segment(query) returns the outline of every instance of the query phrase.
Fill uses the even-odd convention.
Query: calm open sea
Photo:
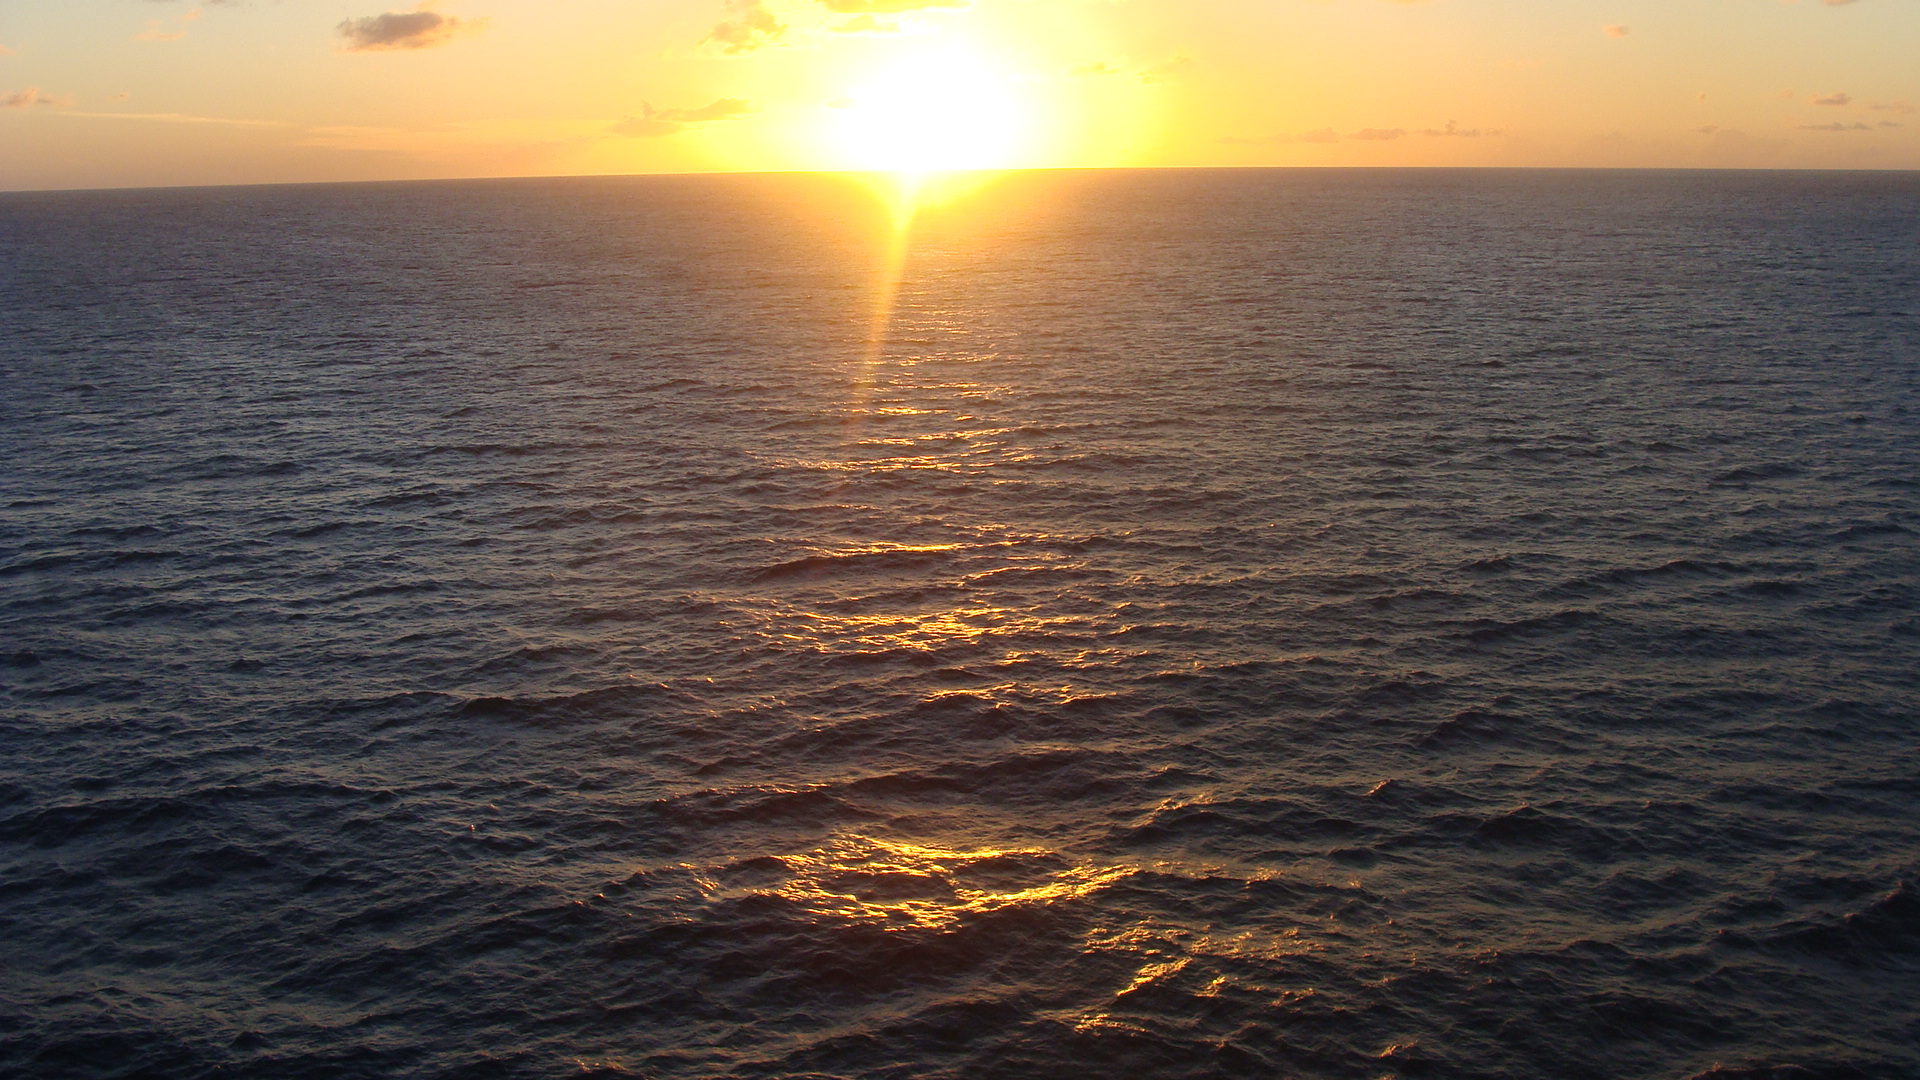
[[[580,179],[0,195],[0,1074],[25,1077],[1274,1078],[1902,1078],[1920,1073],[1920,174],[1173,171],[1016,174],[921,215],[910,232],[885,345],[868,346],[891,247],[888,215],[858,182],[829,176]]]

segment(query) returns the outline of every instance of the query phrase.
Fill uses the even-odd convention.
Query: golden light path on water
[[[882,359],[908,263],[916,220],[924,210],[961,201],[982,191],[1005,173],[1000,170],[930,171],[898,170],[866,174],[862,178],[872,197],[879,203],[886,224],[882,245],[877,257],[871,313],[862,358],[863,369],[860,386],[870,387],[872,372]]]
[[[1210,881],[1232,876],[1250,883],[1279,878],[1279,872],[1234,866],[1152,860],[1135,863],[1082,860],[1042,846],[1003,847],[913,842],[845,832],[817,846],[716,867],[682,863],[644,871],[649,877],[678,876],[688,884],[686,902],[711,905],[773,900],[817,923],[867,927],[889,935],[953,935],[970,933],[1000,917],[1023,918],[1020,912],[1052,907],[1094,909],[1100,895],[1144,879]],[[1122,959],[1134,974],[1111,995],[1109,1007],[1084,1007],[1048,1016],[1078,1030],[1133,1028],[1134,1021],[1119,1013],[1135,995],[1182,976],[1198,961],[1209,971],[1233,968],[1235,975],[1216,975],[1189,991],[1205,999],[1231,990],[1259,992],[1277,1003],[1314,996],[1315,988],[1286,979],[1287,961],[1321,949],[1301,928],[1245,928],[1223,933],[1208,926],[1144,916],[1117,924],[1089,926],[1079,938],[1086,954]]]
[[[906,267],[914,220],[919,210],[918,202],[926,178],[915,173],[878,174],[872,181],[873,195],[882,202],[886,223],[883,245],[877,261],[870,319],[865,339],[858,384],[863,394],[870,389],[874,372],[884,353]]]
[[[686,875],[689,902],[724,904],[751,898],[777,900],[819,922],[869,927],[891,935],[956,935],[995,917],[1053,907],[1094,911],[1102,895],[1143,877],[1250,884],[1283,876],[1271,868],[1188,860],[1094,858],[1049,846],[998,846],[991,831],[949,821],[912,837],[875,835],[879,830],[839,831],[815,847],[767,853],[726,866],[683,864],[655,869]],[[884,417],[949,411],[889,405],[884,397],[889,370],[917,365],[924,357],[889,354],[913,253],[916,222],[930,209],[962,209],[1007,174],[1002,170],[866,173],[859,178],[882,209],[885,227],[875,257],[867,325],[850,382],[847,423],[856,431],[848,456],[805,461],[807,467],[861,474],[912,469],[992,468],[1002,461],[968,461],[949,452],[925,453],[923,440],[863,430]],[[1095,921],[1080,930],[1080,947],[1086,954],[1122,958],[1133,973],[1106,1003],[1047,1015],[1078,1032],[1135,1030],[1125,1014],[1133,997],[1198,971],[1234,967],[1240,974],[1213,976],[1193,992],[1205,997],[1252,989],[1280,1003],[1314,996],[1314,987],[1247,972],[1284,972],[1287,960],[1320,949],[1298,926],[1215,932],[1210,926],[1144,916]],[[955,643],[1005,643],[998,652],[1009,675],[1026,665],[1020,641],[1073,635],[1078,615],[996,604],[978,594],[936,599],[925,611],[862,611],[860,597],[839,597],[851,610],[777,604],[761,613],[756,629],[770,644],[840,658],[912,653],[931,657]],[[970,544],[873,543],[823,546],[822,560],[943,559],[1064,539],[1023,534],[1009,525],[980,524],[986,535]],[[1102,697],[1086,686],[1017,679],[935,693],[922,704],[933,708],[1045,703],[1059,709]],[[1029,554],[1039,562],[959,575],[956,585],[979,585],[997,575],[1059,568],[1070,556]],[[969,381],[944,387],[959,400],[985,389]],[[1141,819],[1180,809],[1181,799],[1151,807]],[[1080,656],[1080,663],[1098,665],[1112,658],[1104,653]],[[962,430],[969,440],[998,432]],[[783,789],[798,797],[810,788]]]

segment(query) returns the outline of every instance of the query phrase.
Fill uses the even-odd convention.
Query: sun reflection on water
[[[868,325],[860,361],[861,367],[855,381],[857,396],[863,400],[872,395],[875,370],[884,357],[909,259],[914,225],[922,211],[952,205],[980,193],[1004,174],[1000,170],[941,170],[893,170],[860,175],[860,179],[881,207],[888,227],[876,260]]]
[[[1052,904],[1083,898],[1134,873],[1129,867],[1077,865],[1044,848],[944,848],[851,834],[811,851],[770,857],[785,880],[752,888],[751,892],[783,898],[813,916],[873,924],[889,930],[950,930],[968,918],[1016,907]],[[710,898],[724,896],[730,891],[722,879],[708,876],[701,885]]]
[[[1050,1017],[1082,1033],[1141,1031],[1128,1015],[1139,1007],[1137,997],[1163,990],[1190,999],[1213,999],[1229,994],[1265,999],[1278,1006],[1315,996],[1315,988],[1292,981],[1287,975],[1301,957],[1323,949],[1298,926],[1256,926],[1222,934],[1205,922],[1184,925],[1150,918],[1126,925],[1097,928],[1085,936],[1085,950],[1124,959],[1133,969],[1130,978],[1114,992],[1107,1006],[1053,1013]],[[1246,884],[1279,876],[1271,871],[1244,872],[1233,868],[1159,864],[1150,868],[1154,873],[1193,877],[1197,880],[1239,879]]]
[[[788,861],[796,876],[777,893],[818,913],[881,922],[891,927],[946,928],[969,916],[1022,905],[1047,904],[1086,896],[1130,873],[1125,868],[1060,865],[1058,857],[1042,849],[988,849],[960,851],[858,837],[844,843]]]

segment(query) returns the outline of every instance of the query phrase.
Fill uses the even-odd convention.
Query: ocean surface
[[[925,207],[904,231],[862,183],[840,176],[659,177],[0,195],[0,1075],[41,1078],[1299,1078],[1891,1080],[1920,1074],[1920,174],[1325,171],[1017,173]]]

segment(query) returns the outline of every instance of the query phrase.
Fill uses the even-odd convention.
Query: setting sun
[[[922,51],[899,57],[854,86],[834,103],[825,138],[828,151],[840,167],[911,174],[1018,167],[1031,146],[1038,112],[1036,103],[1022,94],[1014,75],[976,52],[961,48]]]

